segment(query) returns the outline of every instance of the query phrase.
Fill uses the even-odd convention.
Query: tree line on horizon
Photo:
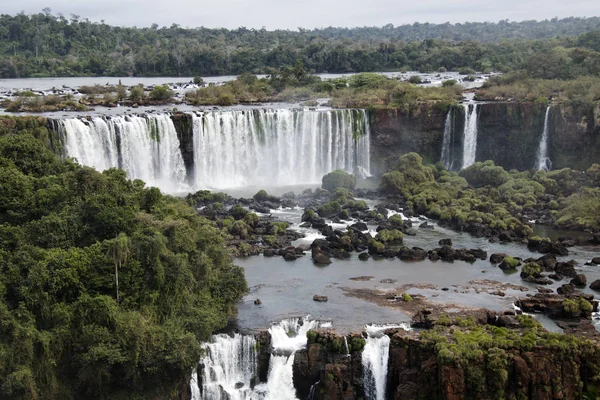
[[[468,67],[480,71],[509,71],[523,68],[533,54],[547,54],[558,48],[583,48],[578,57],[588,57],[587,51],[600,51],[600,17],[555,19],[542,21],[512,22],[505,20],[496,23],[484,22],[457,24],[442,24],[416,23],[411,25],[375,27],[283,30],[250,29],[243,27],[236,29],[183,28],[176,24],[161,28],[155,24],[144,28],[112,26],[73,15],[68,19],[62,15],[53,15],[48,8],[41,13],[35,14],[0,15],[0,78],[59,76],[203,76],[249,73],[267,73],[286,65],[294,65],[298,59],[313,73],[329,73],[399,70],[418,70],[424,72],[455,70]],[[597,65],[598,61],[593,57],[587,64]]]

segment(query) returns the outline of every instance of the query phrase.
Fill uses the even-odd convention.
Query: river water
[[[267,257],[259,256],[237,259],[236,263],[245,269],[250,292],[239,305],[235,324],[242,329],[265,329],[271,322],[295,316],[309,315],[322,320],[331,320],[336,329],[341,332],[360,331],[364,325],[398,323],[409,321],[410,317],[401,311],[346,295],[344,288],[355,289],[378,289],[384,291],[396,292],[400,288],[410,294],[420,294],[433,303],[447,304],[470,308],[486,308],[499,311],[513,308],[514,301],[519,297],[537,293],[538,285],[523,281],[517,273],[508,274],[489,262],[489,256],[494,253],[503,253],[522,258],[540,258],[542,254],[530,252],[524,244],[514,243],[490,243],[486,238],[476,238],[466,232],[458,232],[439,226],[433,221],[428,221],[435,229],[422,229],[417,227],[426,218],[413,218],[416,236],[405,235],[403,244],[409,247],[420,247],[427,250],[438,247],[438,241],[443,238],[452,238],[455,248],[479,248],[488,251],[488,260],[478,260],[472,264],[461,261],[450,263],[439,261],[404,262],[399,259],[372,259],[362,262],[354,252],[349,260],[333,260],[332,264],[323,267],[314,265],[308,252],[301,258],[294,261],[286,261],[280,257]],[[569,249],[570,255],[558,259],[562,261],[575,260],[578,264],[577,271],[586,275],[589,283],[600,278],[600,266],[588,266],[582,265],[600,253],[600,248],[592,246],[576,246]],[[294,244],[311,243],[314,239],[322,237],[318,231],[299,227],[302,209],[271,210],[273,215],[293,223],[291,228],[308,235]],[[501,289],[507,296],[501,297],[487,293],[495,291],[489,283],[479,281],[487,280],[525,287],[527,291],[505,288]],[[312,299],[315,294],[328,296],[328,301],[324,303],[316,302]],[[568,282],[569,277],[545,287],[554,289]],[[343,229],[349,224],[331,224],[336,229]],[[372,276],[370,280],[350,280],[362,276]],[[261,300],[261,306],[253,303],[257,298]],[[593,293],[587,286],[583,291],[587,293]],[[372,207],[376,202],[368,201]]]

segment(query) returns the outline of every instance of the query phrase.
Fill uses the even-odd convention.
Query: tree
[[[119,271],[123,265],[127,263],[127,261],[131,254],[131,245],[130,240],[125,233],[120,233],[117,237],[113,239],[106,242],[107,246],[108,246],[107,255],[113,262],[115,267],[115,275],[116,297],[116,301],[119,302]]]

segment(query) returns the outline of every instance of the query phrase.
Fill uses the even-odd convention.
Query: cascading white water
[[[443,138],[442,150],[441,157],[441,161],[447,170],[451,170],[453,162],[451,153],[450,148],[452,143],[453,137],[452,138],[453,128],[452,120],[453,118],[452,113],[452,109],[450,109],[447,114],[444,127]]]
[[[363,110],[334,110],[322,111],[277,109],[243,111],[219,111],[193,114],[193,171],[186,171],[175,126],[169,114],[139,116],[135,115],[86,119],[72,118],[58,121],[67,156],[75,158],[82,164],[102,170],[114,167],[124,169],[130,178],[142,180],[167,192],[176,192],[215,188],[232,188],[248,186],[273,187],[301,184],[319,183],[323,175],[339,168],[363,177],[370,176],[370,133],[367,113]]]
[[[90,120],[78,119],[66,119],[61,121],[67,156],[77,159],[79,163],[96,168],[100,171],[114,167],[123,169],[131,179],[141,179],[151,186],[156,186],[168,192],[176,192],[186,188],[186,172],[175,127],[168,114],[140,116],[118,116],[107,119],[97,117]]]
[[[365,345],[362,354],[363,377],[365,396],[365,400],[386,400],[386,389],[388,369],[389,351],[390,338],[382,332],[387,329],[400,328],[406,330],[410,330],[409,324],[401,324],[399,325],[390,325],[384,326],[370,325],[366,327],[367,336]]]
[[[199,385],[197,373],[192,378],[191,386],[192,390],[192,399],[223,400],[240,400],[254,398],[253,396],[252,380],[256,378],[257,371],[256,352],[256,341],[253,336],[236,334],[232,337],[222,334],[214,336],[212,342],[203,345],[206,355],[200,362],[203,367],[201,373],[202,377],[201,384]]]
[[[462,167],[463,169],[475,163],[476,159],[477,137],[478,132],[477,125],[478,121],[477,108],[476,102],[471,104],[464,104],[465,112],[465,118],[463,140],[463,160]]]
[[[543,170],[548,171],[552,168],[552,164],[550,159],[548,156],[549,123],[550,106],[548,106],[545,113],[544,125],[543,132],[538,149],[537,155],[537,159],[536,164],[537,170]]]
[[[200,381],[197,371],[193,371],[190,383],[192,400],[297,400],[293,383],[293,365],[295,352],[307,346],[307,332],[319,326],[319,322],[306,318],[299,318],[287,319],[275,324],[268,330],[271,337],[272,353],[270,357],[267,382],[252,387],[253,380],[257,381],[257,364],[256,341],[253,336],[236,334],[232,336],[224,335],[214,335],[211,343],[204,344],[206,354],[199,364],[203,366]]]
[[[370,138],[368,119],[365,110],[302,111],[285,109],[207,112],[193,115],[194,161],[194,188],[229,188],[247,186],[281,186],[320,182],[323,175],[338,168],[364,176],[369,176],[370,170],[369,142]]]
[[[307,332],[318,327],[319,322],[305,318],[300,319],[298,318],[284,320],[279,323],[272,326],[269,330],[273,352],[270,358],[269,371],[266,386],[267,399],[271,400],[297,400],[293,383],[293,372],[292,368],[294,360],[295,352],[307,346]]]

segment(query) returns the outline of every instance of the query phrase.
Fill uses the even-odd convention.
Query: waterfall
[[[336,169],[342,169],[362,177],[370,177],[370,132],[367,112],[363,110],[334,110],[322,111],[279,109],[258,109],[243,111],[210,111],[191,114],[192,122],[193,165],[186,172],[177,132],[169,114],[129,115],[125,116],[63,119],[57,121],[61,138],[65,145],[66,156],[76,158],[80,164],[103,170],[114,167],[123,169],[131,179],[140,179],[169,193],[202,189],[256,186],[280,187],[290,185],[320,183],[322,176]]]
[[[200,361],[201,371],[193,371],[190,383],[192,400],[297,400],[293,380],[293,365],[295,352],[307,346],[307,332],[318,327],[319,323],[305,318],[286,319],[272,326],[268,331],[271,338],[272,353],[270,357],[267,382],[256,385],[258,372],[256,348],[257,344],[254,336],[236,334],[232,336],[224,335],[215,335],[211,342],[203,345],[207,355]],[[199,381],[199,372],[201,377]]]
[[[441,161],[447,170],[451,170],[453,165],[453,160],[451,152],[451,148],[453,140],[453,121],[452,108],[450,108],[447,114],[444,127],[443,138],[442,150],[441,157]]]
[[[475,163],[476,159],[477,135],[478,132],[477,127],[478,119],[477,110],[477,106],[476,102],[471,104],[464,104],[465,112],[465,118],[463,140],[463,160],[462,167],[463,169]]]
[[[319,323],[316,321],[311,321],[306,317],[302,319],[297,318],[284,320],[279,323],[272,326],[269,330],[273,352],[270,358],[267,386],[267,395],[269,400],[297,400],[293,383],[293,365],[295,352],[307,346],[307,332],[318,327]]]
[[[257,373],[256,350],[256,341],[253,336],[236,334],[232,337],[222,334],[213,336],[213,341],[202,346],[207,354],[200,362],[203,367],[201,373],[202,379],[199,383],[197,372],[192,375],[191,390],[193,400],[203,399],[212,400],[238,400],[254,398],[252,385],[256,378]]]
[[[139,116],[133,115],[107,118],[95,117],[90,120],[75,118],[61,120],[59,130],[66,145],[66,155],[77,159],[80,164],[95,168],[100,171],[110,168],[121,168],[127,173],[129,178],[144,180],[149,186],[156,186],[168,192],[176,192],[186,189],[186,172],[175,127],[168,114]]]
[[[410,328],[408,324],[401,324],[399,325],[388,325],[384,326],[370,325],[366,327],[367,334],[366,343],[362,353],[363,376],[365,396],[366,400],[386,400],[386,390],[388,367],[390,338],[382,332],[387,329],[398,328],[409,330]]]
[[[342,169],[363,177],[370,176],[370,157],[369,150],[370,134],[367,113],[363,110],[302,111],[285,109],[262,109],[246,111],[219,111],[193,114],[194,162],[194,188],[228,188],[248,186],[281,186],[320,182],[323,175],[335,169]]]
[[[543,132],[538,149],[537,156],[536,166],[537,170],[543,170],[548,171],[552,168],[552,164],[550,159],[548,156],[548,146],[549,128],[549,124],[550,106],[548,106],[545,113],[544,125]]]

